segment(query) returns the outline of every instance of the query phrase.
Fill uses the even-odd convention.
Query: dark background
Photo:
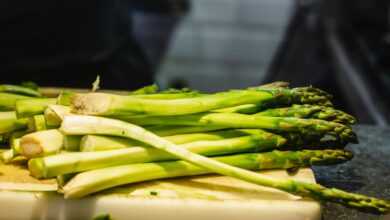
[[[62,1],[46,1],[6,0],[0,3],[0,83],[19,83],[23,81],[33,81],[43,86],[89,87],[97,74],[101,75],[103,88],[118,89],[132,89],[156,82],[163,88],[187,86],[206,91],[217,91],[234,88],[242,88],[276,80],[290,81],[292,86],[317,86],[334,94],[337,107],[352,113],[363,123],[386,126],[390,118],[387,113],[390,105],[389,101],[390,15],[390,2],[383,0],[368,1],[362,0],[317,0],[295,1],[286,0],[236,1],[201,0],[197,1],[181,0],[129,1],[120,0],[106,1],[101,0],[76,2]]]

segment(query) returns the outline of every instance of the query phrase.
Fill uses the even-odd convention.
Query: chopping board
[[[281,191],[259,186],[228,177],[216,175],[211,175],[146,182],[118,187],[79,200],[65,200],[61,195],[54,191],[58,188],[54,180],[39,181],[29,176],[28,171],[19,166],[0,165],[0,219],[8,220],[29,219],[40,219],[44,220],[55,219],[63,220],[74,219],[92,219],[101,214],[108,214],[115,220],[192,220],[213,220],[217,219],[230,220],[257,220],[261,219],[280,220],[299,220],[303,219],[310,220],[321,219],[321,207],[319,203],[310,199],[297,197]],[[309,182],[315,182],[314,176],[311,169],[302,169],[292,176],[283,170],[263,171],[261,173],[277,178],[289,178]],[[20,191],[23,186],[31,186],[30,192]]]

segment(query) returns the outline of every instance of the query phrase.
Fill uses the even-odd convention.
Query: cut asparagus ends
[[[78,175],[64,188],[65,197],[70,198],[79,198],[98,191],[117,186],[132,183],[156,179],[184,176],[189,176],[210,173],[208,170],[184,161],[177,161],[173,162],[136,163],[132,165],[112,166],[111,168],[97,169],[89,172],[85,172]],[[234,166],[246,169],[253,170],[284,169],[302,167],[307,167],[313,165],[327,165],[345,161],[351,158],[352,154],[348,151],[336,150],[327,150],[321,151],[317,150],[289,151],[276,151],[261,153],[248,153],[217,157],[213,157],[212,159]]]
[[[21,154],[27,158],[40,157],[58,153],[63,147],[64,135],[56,129],[52,129],[50,130],[40,131],[32,133],[26,135],[21,138],[20,143]]]
[[[311,134],[319,136],[330,135],[342,141],[356,143],[357,141],[357,137],[350,127],[342,124],[318,119],[305,119],[289,117],[274,117],[253,115],[249,115],[234,113],[198,113],[200,114],[171,116],[162,116],[130,117],[125,120],[135,124],[144,126],[149,125],[168,125],[191,126],[218,126],[228,128],[254,128],[270,130],[276,132],[295,132],[303,134]]]
[[[17,114],[18,118],[29,117],[40,114],[43,114],[48,105],[57,103],[55,98],[31,98],[29,99],[19,100],[15,102],[15,107]]]
[[[6,112],[0,112],[0,134],[4,134],[15,131],[20,130],[27,128],[28,123],[28,119],[25,118],[21,119],[17,119],[16,114],[14,111],[10,111]]]
[[[30,120],[31,130],[36,131],[38,131],[47,130],[48,126],[47,128],[46,120],[44,116],[45,115],[34,115],[28,120]]]
[[[82,171],[120,165],[126,164],[152,162],[156,161],[177,160],[176,157],[161,150],[150,147],[134,147],[128,148],[96,152],[85,152],[65,153],[39,158],[29,160],[29,170],[34,177],[41,178],[48,178],[63,174],[80,172]],[[255,152],[278,148],[283,144],[284,140],[276,135],[271,136],[266,134],[264,135],[255,135],[232,138],[222,140],[206,141],[200,141],[183,144],[179,146],[192,152],[208,156],[221,155],[248,152]]]
[[[379,213],[386,213],[390,211],[390,202],[383,200],[362,195],[355,194],[332,188],[327,188],[318,184],[312,184],[291,180],[280,180],[220,162],[189,151],[166,140],[138,126],[118,120],[91,116],[66,116],[61,127],[61,131],[68,135],[103,134],[107,135],[120,136],[130,138],[144,142],[156,148],[171,154],[178,158],[205,169],[207,171],[229,176],[259,185],[271,187],[297,195],[311,197],[323,201],[332,201],[350,207],[370,212]],[[72,189],[81,189],[77,186]],[[86,177],[82,182],[88,180]],[[64,191],[67,191],[65,186]]]
[[[129,96],[124,96],[102,93],[98,93],[78,94],[73,97],[71,106],[73,112],[80,114],[107,116],[116,116],[140,114],[163,115],[180,115],[196,113],[245,104],[258,104],[277,100],[281,102],[315,103],[322,104],[329,104],[329,95],[322,91],[311,88],[297,89],[272,89],[236,90],[207,95],[198,97],[168,100],[146,99]]]
[[[0,92],[3,93],[9,93],[23,95],[33,97],[40,97],[41,95],[39,92],[39,91],[29,88],[21,86],[15,85],[2,84],[4,85],[0,85]]]
[[[0,110],[3,111],[10,111],[15,109],[15,104],[17,100],[27,99],[31,99],[31,97],[27,96],[14,94],[8,93],[0,93]]]

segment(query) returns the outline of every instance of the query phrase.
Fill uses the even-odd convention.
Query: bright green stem
[[[202,126],[217,126],[229,128],[254,128],[265,129],[278,132],[297,132],[303,134],[315,134],[321,136],[327,134],[349,142],[357,142],[357,137],[350,127],[342,124],[316,119],[304,119],[288,117],[274,117],[253,115],[249,115],[234,113],[201,113],[199,114],[172,116],[160,116],[136,117],[128,118],[127,120],[132,123],[143,126],[148,125],[169,125]]]
[[[361,195],[358,195],[331,188],[330,189],[317,184],[312,184],[291,180],[280,180],[223,163],[189,151],[166,140],[138,126],[118,120],[88,116],[66,116],[61,127],[61,131],[68,135],[101,134],[119,136],[130,138],[144,142],[160,150],[164,151],[190,163],[198,166],[209,172],[213,172],[232,177],[256,184],[276,188],[293,194],[312,197],[324,201],[331,201],[339,203],[346,206],[362,209],[374,212],[382,213],[390,211],[390,203],[386,201]],[[84,195],[77,193],[77,189],[82,189],[84,188],[73,184],[77,183],[81,181],[71,181],[64,189],[66,197],[71,197],[70,194],[75,197]],[[91,178],[82,178],[81,182],[88,181]],[[92,187],[92,190],[99,190],[99,187]],[[140,173],[139,177],[146,177]],[[110,175],[119,175],[117,173]],[[109,178],[111,182],[113,178]]]
[[[56,129],[40,131],[28,134],[22,137],[20,142],[21,154],[28,158],[40,157],[58,153],[63,147],[64,135]]]
[[[0,109],[1,111],[14,110],[15,108],[15,104],[17,100],[27,99],[31,99],[31,97],[27,96],[20,95],[8,93],[0,93]]]
[[[257,113],[256,115],[264,116],[281,117],[287,117],[308,118],[312,118],[325,120],[339,123],[348,124],[353,124],[357,121],[354,117],[342,111],[329,107],[322,106],[306,105],[294,105],[289,107],[270,109]]]
[[[157,161],[176,160],[176,157],[163,151],[150,147],[134,147],[94,152],[64,153],[46,157],[32,159],[29,164],[29,168],[33,176],[40,178],[48,178],[62,174],[73,173],[88,170],[133,163],[141,163]],[[209,141],[200,141],[183,144],[179,146],[192,152],[207,156],[221,155],[248,152],[258,152],[278,148],[284,143],[284,139],[272,134],[264,132],[263,134],[259,134],[219,140]]]
[[[152,84],[152,85],[145,86],[141,88],[134,91],[130,92],[130,95],[140,95],[149,94],[153,94],[158,92],[159,88],[156,84]]]
[[[54,104],[68,106],[72,103],[71,102],[72,98],[76,93],[69,91],[62,91],[57,98],[56,103]]]
[[[22,95],[34,97],[40,97],[41,95],[39,92],[30,88],[24,87],[22,86],[12,85],[2,84],[4,85],[0,85],[0,92],[3,93],[9,93]]]
[[[0,134],[3,134],[27,128],[28,121],[29,120],[25,118],[19,119],[17,119],[16,114],[14,111],[11,111],[7,112],[0,112]],[[1,97],[1,93],[0,95]]]
[[[178,126],[172,125],[174,126],[160,125],[156,125],[154,126],[148,126],[147,129],[152,132],[160,136],[169,136],[174,135],[187,134],[203,132],[215,131],[227,129],[227,127],[221,126]]]
[[[38,131],[47,130],[47,126],[45,117],[43,116],[45,115],[35,115],[30,118],[33,131]]]
[[[69,151],[79,151],[80,149],[80,145],[82,138],[82,136],[72,135],[65,135],[64,138],[63,142],[63,146],[64,150]]]
[[[138,114],[163,115],[182,115],[203,112],[223,108],[246,104],[258,104],[275,100],[280,100],[284,102],[296,101],[311,102],[329,102],[328,97],[324,92],[306,88],[305,90],[293,89],[272,89],[236,90],[207,95],[203,95],[199,97],[163,100],[138,98],[130,96],[123,96],[110,94],[100,93],[77,94],[72,100],[72,110],[77,113],[82,114],[109,116],[122,116]]]
[[[181,161],[167,162],[141,163],[127,165],[117,166],[89,171],[76,175],[64,188],[65,198],[79,198],[102,190],[121,185],[151,180],[176,177],[197,175],[213,173],[205,169],[187,162]],[[220,162],[245,169],[253,170],[284,169],[300,167],[305,167],[313,165],[324,165],[333,164],[345,161],[352,157],[351,152],[336,150],[327,150],[321,151],[306,150],[302,151],[275,151],[263,153],[249,153],[218,157],[211,158]]]
[[[245,131],[235,130],[224,130],[224,131],[204,133],[196,133],[167,136],[163,137],[167,140],[172,142],[176,144],[183,144],[191,142],[202,141],[209,141],[222,140],[228,138],[243,136],[251,134],[255,135],[260,136],[265,139],[270,138],[271,139],[278,136],[259,130],[255,130],[250,133],[249,134],[249,130]],[[92,135],[87,135],[82,138],[80,145],[80,151],[88,152],[89,151],[97,151],[119,149],[125,148],[133,146],[148,146],[141,142],[125,138],[119,137],[110,136]],[[284,138],[280,138],[280,142],[284,142],[281,140]]]
[[[55,98],[29,98],[31,99],[18,100],[16,103],[16,109],[17,115],[19,118],[28,117],[35,116],[33,115],[43,114],[48,105],[57,103]]]

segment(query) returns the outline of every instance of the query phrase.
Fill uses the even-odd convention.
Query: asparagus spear
[[[167,115],[180,115],[203,112],[216,109],[246,104],[258,104],[264,102],[275,100],[286,102],[329,104],[329,95],[319,90],[312,88],[298,88],[294,89],[276,89],[236,90],[191,98],[168,100],[145,99],[128,96],[124,96],[100,93],[76,94],[72,100],[72,110],[76,113],[83,114],[109,116],[116,116],[138,114]]]
[[[28,96],[14,94],[8,93],[0,93],[0,110],[6,111],[9,110],[14,110],[15,108],[15,104],[17,100],[28,99],[32,98]]]
[[[267,132],[259,130],[249,131],[251,130],[223,130],[223,131],[204,133],[196,133],[175,135],[169,136],[165,136],[164,138],[176,144],[182,144],[199,141],[209,141],[222,140],[228,138],[233,138],[235,137],[252,135],[261,138],[265,140],[270,139],[270,140],[278,136]],[[133,146],[148,146],[141,142],[125,138],[111,136],[91,135],[85,135],[82,139],[80,143],[80,150],[85,152],[90,151],[97,151],[119,149],[125,148]],[[284,142],[283,138],[279,138],[280,142]]]
[[[174,126],[166,125],[155,125],[153,126],[146,126],[147,129],[160,136],[167,136],[185,134],[197,133],[202,132],[217,131],[227,129],[229,128],[225,126],[178,126],[172,125]]]
[[[79,198],[102,190],[121,185],[151,180],[176,177],[185,176],[191,176],[212,173],[203,168],[184,161],[176,161],[172,162],[141,163],[117,166],[89,171],[77,175],[64,186],[65,198]],[[305,167],[313,165],[327,165],[342,162],[351,158],[352,154],[348,151],[332,150],[325,150],[321,151],[315,150],[293,151],[276,151],[261,153],[249,153],[218,157],[213,157],[212,159],[234,166],[250,170],[285,169],[299,167]]]
[[[21,154],[26,157],[29,158],[44,156],[57,153],[63,148],[63,134],[56,129],[50,129],[52,130],[47,130],[31,133],[22,137],[20,142]]]
[[[176,125],[199,126],[218,126],[230,128],[254,128],[265,129],[280,132],[296,132],[304,134],[315,134],[321,136],[327,134],[349,142],[357,142],[357,137],[350,127],[338,123],[315,119],[304,119],[288,117],[274,117],[253,115],[249,115],[234,113],[198,113],[200,114],[172,116],[154,116],[142,117],[138,116],[134,117],[127,117],[126,121],[139,125],[145,126],[146,125]]]
[[[72,173],[88,170],[133,163],[139,163],[169,160],[176,160],[177,158],[172,155],[160,150],[150,147],[136,147],[132,147],[113,150],[109,150],[97,152],[85,152],[65,153],[39,158],[29,160],[29,169],[32,175],[38,178],[47,178],[63,174]],[[255,135],[239,137],[213,141],[200,141],[179,145],[181,147],[193,152],[204,155],[209,156],[248,152],[258,152],[278,148],[284,143],[284,139],[277,136],[265,133]]]
[[[55,98],[31,98],[29,99],[20,100],[16,101],[16,105],[15,110],[16,108],[17,115],[19,118],[26,117],[35,116],[33,115],[43,114],[48,105],[57,103]]]
[[[33,89],[21,86],[14,85],[10,85],[5,84],[1,85],[0,86],[0,92],[3,93],[8,93],[17,94],[34,97],[40,97],[41,95],[39,92]]]
[[[35,131],[47,130],[46,120],[44,116],[45,115],[35,115],[30,118],[31,122],[30,121],[32,128],[30,128],[34,131]]]
[[[385,213],[390,211],[390,202],[362,195],[355,194],[332,188],[327,188],[318,184],[312,184],[291,180],[280,180],[232,166],[191,152],[172,143],[138,126],[118,120],[89,116],[66,116],[60,129],[63,132],[68,135],[101,134],[120,136],[130,138],[144,142],[156,148],[171,154],[181,159],[203,168],[208,171],[213,172],[232,177],[256,184],[271,187],[298,195],[311,197],[323,201],[332,201],[350,207],[378,213]],[[77,195],[79,193],[73,193],[65,185],[64,191],[70,198],[69,194]],[[77,186],[72,188],[73,190],[82,189],[82,187]],[[88,180],[88,178],[80,182]]]
[[[23,129],[27,127],[28,119],[22,118],[24,119],[17,119],[16,114],[15,112],[11,111],[7,112],[0,112],[0,134],[3,134]],[[1,93],[0,95],[1,97]]]
[[[314,118],[346,124],[353,124],[357,121],[354,117],[342,111],[329,107],[322,106],[304,105],[294,105],[289,107],[270,109],[257,113],[256,115],[264,116],[281,117],[287,117],[308,118]]]

